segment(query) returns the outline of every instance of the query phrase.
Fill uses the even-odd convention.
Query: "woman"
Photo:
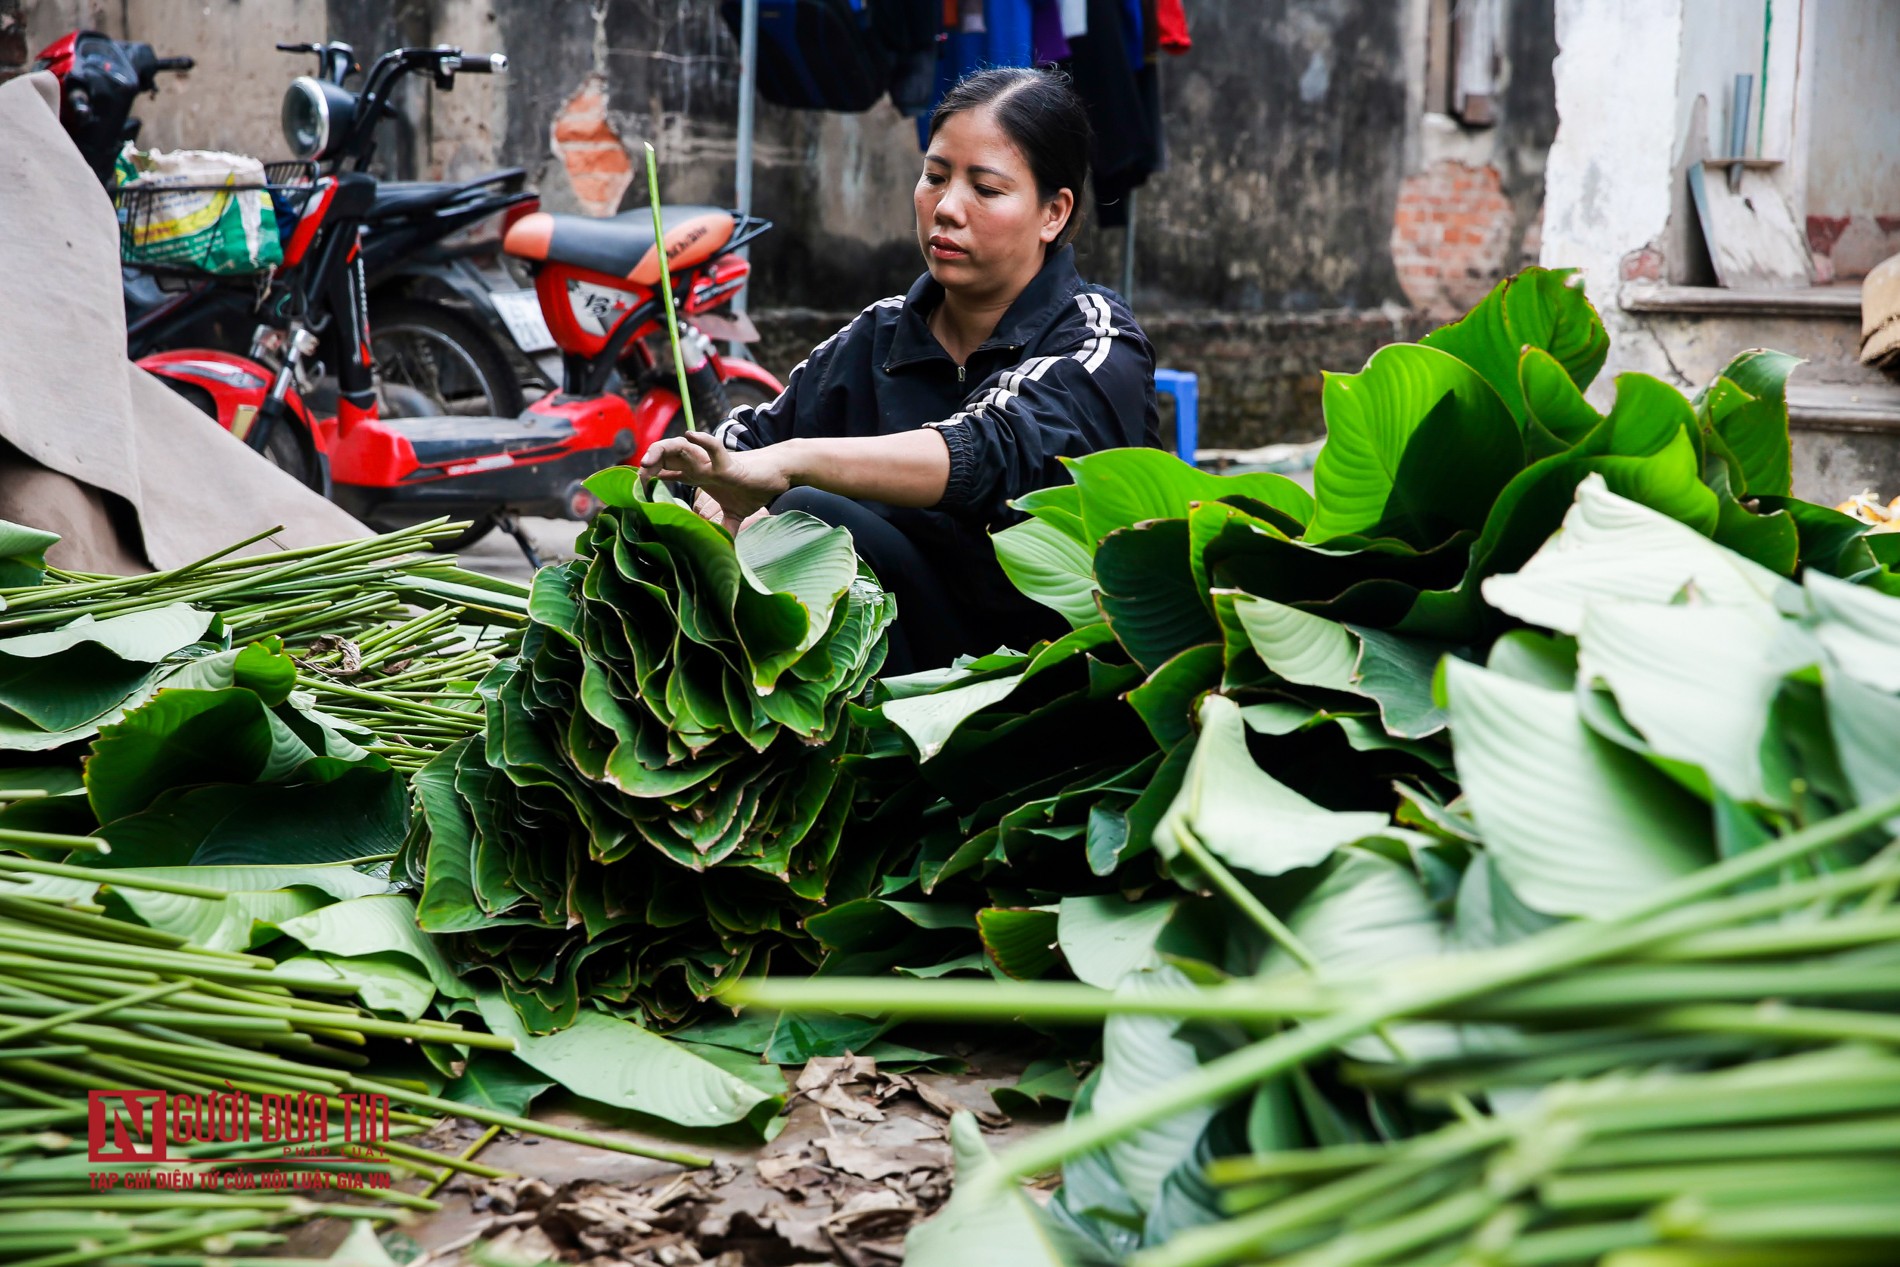
[[[1090,137],[1084,106],[1061,79],[1031,69],[976,72],[948,93],[932,117],[924,168],[914,195],[918,239],[928,270],[904,296],[879,301],[811,353],[776,401],[763,409],[741,408],[716,429],[656,442],[641,460],[642,474],[697,485],[701,511],[734,530],[758,511],[802,510],[851,532],[858,552],[899,602],[886,672],[947,666],[957,655],[1019,647],[1063,631],[1061,619],[1014,591],[998,564],[987,533],[1021,519],[1009,500],[1069,479],[1059,460],[1107,448],[1158,443],[1152,349],[1120,298],[1077,277],[1071,245],[1087,172]]]

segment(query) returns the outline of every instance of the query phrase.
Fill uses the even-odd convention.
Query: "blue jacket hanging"
[[[939,58],[936,93],[918,120],[919,148],[928,149],[928,116],[955,83],[977,70],[994,67],[1027,66],[1032,64],[1033,9],[1030,0],[983,0],[981,9],[975,9],[976,0],[961,0],[965,23],[964,29],[948,32]]]
[[[993,67],[1025,67],[1031,65],[1031,54],[1033,15],[1030,0],[985,0],[985,20],[987,31],[986,65]]]

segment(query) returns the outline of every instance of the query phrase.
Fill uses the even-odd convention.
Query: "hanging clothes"
[[[987,67],[1026,66],[1033,65],[1033,0],[945,0],[946,39],[939,46],[934,89],[927,103],[918,112],[919,148],[928,149],[928,117],[951,87],[966,75]]]
[[[1157,11],[1157,20],[1160,48],[1167,53],[1178,55],[1190,51],[1192,43],[1182,0],[1158,0]]]
[[[1155,73],[1130,54],[1131,25],[1123,0],[1088,0],[1089,34],[1069,39],[1072,55],[1068,67],[1074,88],[1083,99],[1094,127],[1090,166],[1097,200],[1098,223],[1108,227],[1122,226],[1127,220],[1126,193],[1141,184],[1158,164],[1158,92],[1144,91],[1140,77],[1144,71],[1151,80]]]
[[[1137,69],[1145,63],[1145,40],[1143,28],[1143,12],[1144,0],[1121,0],[1121,16],[1123,36],[1127,46],[1128,59],[1131,67]]]
[[[1033,65],[1043,66],[1066,61],[1072,53],[1063,28],[1060,0],[1038,0],[1033,14],[1031,59]]]
[[[984,0],[987,32],[986,62],[991,67],[1026,67],[1032,64],[1032,39],[1033,17],[1031,0]]]
[[[935,99],[940,36],[944,6],[942,0],[882,0],[872,9],[873,27],[893,54],[888,94],[893,105],[903,115],[913,117],[927,110]]]

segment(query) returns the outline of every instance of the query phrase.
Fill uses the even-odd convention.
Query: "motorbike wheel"
[[[470,526],[457,536],[435,544],[433,548],[439,553],[457,553],[470,548],[488,536],[497,526],[496,518],[490,514],[478,517],[471,522]]]
[[[474,518],[468,527],[455,537],[433,541],[429,548],[439,554],[458,553],[471,547],[486,537],[498,524],[493,514],[484,514]],[[377,516],[371,516],[364,521],[378,533],[398,531],[416,521],[400,521]]]
[[[513,418],[525,407],[522,388],[503,350],[480,327],[454,310],[423,301],[397,300],[372,306],[370,317],[372,351],[381,380],[420,392],[440,415]]]
[[[723,386],[729,410],[745,406],[762,408],[772,403],[778,394],[751,379],[734,377],[723,380]],[[684,433],[684,413],[677,413],[669,424],[666,435],[670,437]],[[697,417],[694,422],[702,429],[711,430],[723,422],[724,418],[706,419]]]
[[[319,469],[288,422],[280,421],[271,431],[262,453],[264,459],[315,491],[322,492],[322,482]],[[158,380],[215,421],[218,417],[216,404],[209,392],[192,384],[183,383],[161,375]]]
[[[273,427],[262,452],[266,460],[306,485],[320,491],[320,483],[299,439],[285,423],[281,422]]]

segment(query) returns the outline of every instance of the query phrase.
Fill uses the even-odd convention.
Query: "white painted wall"
[[[1682,62],[1678,77],[1676,110],[1677,134],[1686,140],[1696,97],[1706,97],[1709,105],[1705,153],[1714,156],[1729,156],[1730,109],[1734,76],[1741,72],[1754,77],[1749,123],[1749,157],[1755,154],[1762,105],[1763,45],[1770,0],[1704,0],[1684,6],[1682,29]],[[1776,81],[1771,65],[1768,104],[1778,127],[1783,128],[1793,106],[1789,86]],[[1776,13],[1784,37],[1792,39],[1798,31],[1799,0],[1781,0]]]
[[[1679,63],[1686,7],[1709,0],[1556,0],[1557,57],[1555,75],[1559,128],[1547,162],[1542,263],[1581,268],[1588,293],[1602,315],[1612,339],[1612,363],[1599,378],[1593,396],[1607,397],[1614,372],[1636,368],[1672,378],[1664,349],[1618,305],[1622,260],[1662,236],[1670,219],[1677,139]]]

